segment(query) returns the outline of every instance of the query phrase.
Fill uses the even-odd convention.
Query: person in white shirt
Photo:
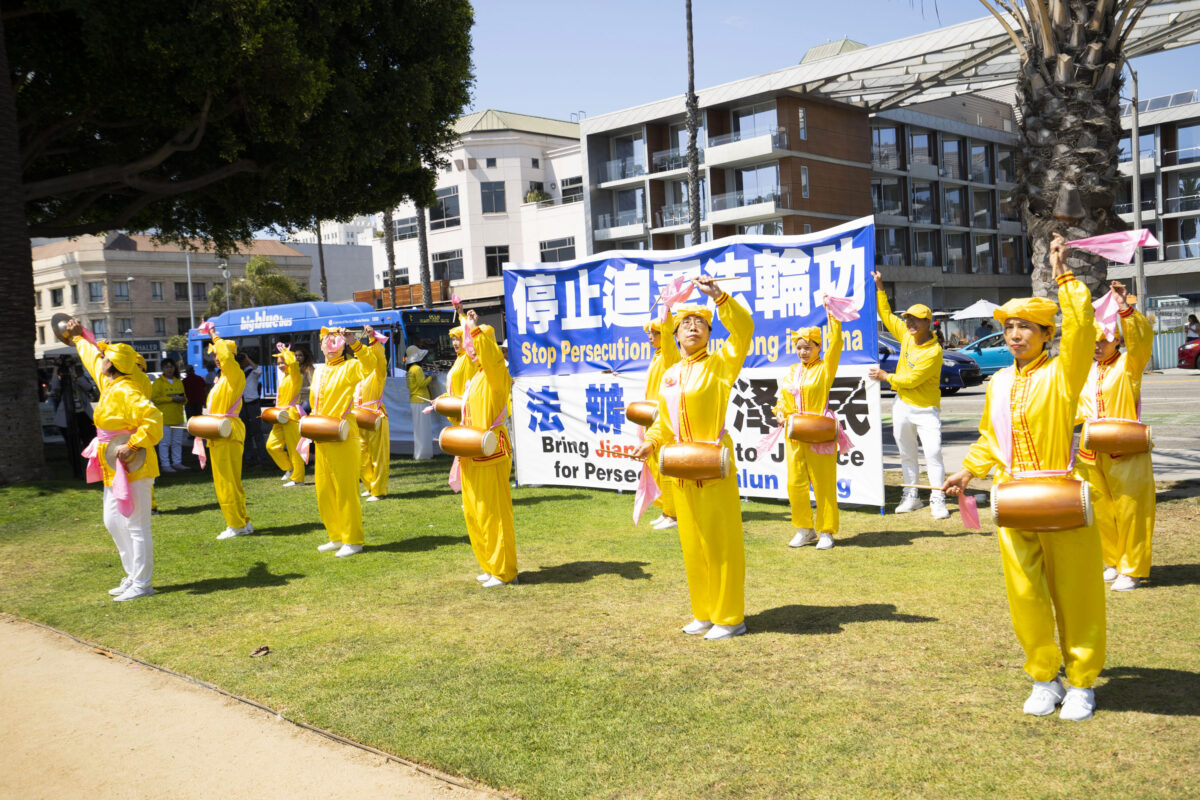
[[[246,378],[246,382],[242,397],[243,402],[239,414],[246,431],[243,458],[243,466],[260,466],[266,464],[265,444],[260,417],[261,409],[260,379],[262,370],[244,351],[237,354],[237,360]]]

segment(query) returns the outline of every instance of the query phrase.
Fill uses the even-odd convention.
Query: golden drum
[[[682,442],[659,447],[658,459],[660,472],[667,476],[683,480],[693,480],[697,481],[723,479],[729,476],[731,469],[730,450],[719,444],[692,442]]]
[[[300,435],[314,442],[323,443],[345,442],[349,434],[349,423],[347,419],[316,415],[309,415],[300,420]]]
[[[384,413],[381,411],[360,407],[356,407],[353,413],[359,428],[368,431],[380,431],[384,417]]]
[[[656,421],[658,413],[658,403],[651,401],[637,401],[627,404],[625,411],[625,415],[628,421],[634,424],[644,427],[649,427]]]
[[[792,413],[787,419],[785,435],[791,440],[809,443],[828,443],[837,439],[838,431],[837,420],[821,414],[799,413]]]
[[[460,419],[462,415],[464,402],[461,397],[457,397],[447,394],[443,394],[433,400],[434,412],[451,419]]]
[[[1093,523],[1093,513],[1088,482],[1064,477],[1050,477],[1015,480],[992,486],[991,503],[993,519],[999,527],[1042,532],[1052,532],[1087,527]]]
[[[293,416],[294,412],[288,407],[271,407],[263,409],[261,413],[261,419],[271,424],[283,425],[293,420]]]
[[[1132,420],[1110,420],[1092,421],[1084,421],[1081,440],[1081,448],[1114,456],[1121,456],[1141,454],[1149,452],[1153,446],[1151,427]]]
[[[208,439],[227,439],[232,435],[233,427],[233,418],[224,416],[204,415],[197,415],[187,420],[187,432],[193,436]]]
[[[460,457],[488,457],[495,453],[499,444],[498,436],[491,430],[481,430],[466,426],[450,426],[443,429],[439,436],[438,443],[443,452]]]

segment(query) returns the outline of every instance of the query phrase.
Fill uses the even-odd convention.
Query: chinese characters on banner
[[[752,311],[755,326],[753,346],[731,395],[726,422],[734,444],[739,483],[744,496],[786,498],[786,470],[782,441],[759,459],[753,447],[773,429],[777,381],[796,360],[789,333],[797,328],[827,324],[826,312],[813,296],[819,291],[851,298],[861,318],[843,325],[845,345],[829,404],[854,443],[852,451],[838,455],[838,493],[840,502],[870,505],[883,504],[879,386],[865,374],[877,361],[875,293],[870,273],[874,262],[874,229],[870,217],[807,236],[734,237],[678,251],[626,251],[597,255],[566,264],[511,267],[505,270],[508,352],[513,379],[513,424],[519,482],[529,484],[576,485],[625,490],[635,488],[641,464],[635,461],[595,452],[599,449],[633,450],[641,430],[624,418],[625,404],[645,398],[645,374],[653,354],[642,326],[662,311],[653,303],[676,275],[722,277],[721,288]],[[727,334],[716,317],[709,350],[719,348]],[[697,291],[687,302],[714,305]]]

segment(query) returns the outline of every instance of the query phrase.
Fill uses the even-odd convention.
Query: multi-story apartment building
[[[320,223],[321,242],[325,245],[363,245],[368,246],[372,243],[376,226],[376,219],[374,215],[359,215],[349,222],[324,221]],[[290,231],[283,240],[292,243],[317,245],[317,232],[312,229],[300,229],[295,231]]]
[[[106,236],[85,236],[32,248],[36,329],[35,352],[38,359],[63,347],[50,329],[51,316],[60,312],[77,317],[100,338],[129,342],[146,358],[148,370],[155,371],[168,337],[185,332],[202,320],[208,305],[208,292],[216,285],[225,286],[224,269],[230,270],[232,280],[243,274],[246,261],[257,255],[270,256],[282,273],[307,285],[312,266],[309,258],[283,242],[257,239],[242,252],[223,257],[210,250],[186,253],[177,245],[155,243],[150,236],[113,233]]]
[[[502,266],[507,263],[527,263],[568,260],[585,253],[582,196],[584,183],[580,162],[577,123],[486,109],[463,116],[455,125],[459,138],[436,182],[437,203],[427,210],[428,250],[433,281],[449,280],[452,291],[491,322],[498,322],[503,308]],[[400,206],[394,214],[397,284],[420,283],[416,208],[410,203]],[[377,240],[374,246],[375,286],[380,289],[390,286],[383,242]]]

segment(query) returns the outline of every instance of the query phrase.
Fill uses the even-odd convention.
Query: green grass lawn
[[[1152,582],[1139,591],[1109,594],[1109,663],[1097,687],[1098,715],[1083,725],[1023,716],[1020,707],[1031,685],[1009,622],[995,537],[961,530],[957,516],[936,523],[925,513],[881,517],[877,510],[843,510],[839,545],[829,552],[785,547],[792,533],[783,503],[745,503],[748,636],[714,644],[678,632],[690,618],[677,534],[630,525],[631,495],[566,488],[514,489],[520,584],[480,590],[457,496],[446,488],[447,459],[429,463],[393,461],[390,497],[363,507],[368,546],[361,556],[341,560],[315,550],[324,540],[312,487],[282,489],[275,470],[248,473],[246,489],[256,536],[216,541],[223,524],[207,473],[163,477],[156,492],[163,515],[154,518],[157,597],[117,605],[105,592],[122,578],[115,549],[101,523],[99,490],[64,481],[0,489],[0,610],[48,624],[268,704],[288,716],[528,798],[1182,797],[1200,782],[1200,547],[1195,538],[1200,508],[1195,485],[1161,497]],[[272,650],[264,659],[247,655],[263,643]]]

